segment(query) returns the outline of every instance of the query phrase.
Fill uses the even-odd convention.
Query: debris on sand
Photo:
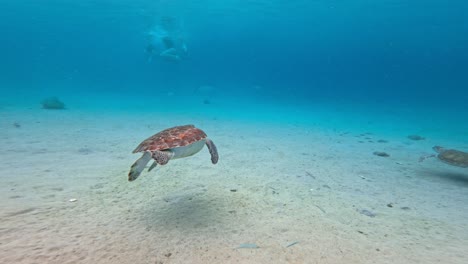
[[[41,103],[43,109],[47,109],[60,110],[65,109],[65,104],[56,97],[45,98]]]
[[[376,216],[376,213],[370,211],[366,209],[362,209],[357,211],[359,212],[359,213],[366,216],[373,218]]]

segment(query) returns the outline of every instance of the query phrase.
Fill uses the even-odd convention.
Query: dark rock
[[[78,149],[78,153],[80,154],[87,155],[93,153],[93,150],[89,148],[86,147]]]
[[[387,154],[389,153],[376,151],[372,153],[374,154],[374,155],[382,157],[388,157],[391,155]]]
[[[422,140],[426,139],[425,138],[421,136],[417,135],[409,135],[408,138],[409,139],[417,141]]]
[[[43,109],[47,109],[60,110],[65,109],[65,104],[56,97],[45,98],[41,103]]]

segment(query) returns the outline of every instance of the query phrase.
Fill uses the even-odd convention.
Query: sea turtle
[[[131,181],[135,180],[140,174],[151,159],[155,160],[148,171],[150,171],[158,164],[163,165],[167,164],[169,160],[191,156],[197,153],[206,145],[211,155],[211,160],[213,164],[217,163],[219,158],[216,146],[207,136],[204,131],[195,127],[194,125],[184,125],[166,129],[152,136],[140,143],[133,153],[144,152],[143,156],[137,160],[132,166],[128,175],[128,180]]]
[[[466,152],[461,151],[452,149],[446,149],[440,146],[434,146],[432,149],[438,153],[437,158],[446,163],[452,165],[460,167],[468,167],[468,153]]]

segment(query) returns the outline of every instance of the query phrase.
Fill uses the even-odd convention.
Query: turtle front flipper
[[[153,152],[152,157],[157,163],[157,164],[164,165],[168,163],[170,159],[174,156],[174,153],[170,150],[166,150],[162,151],[155,151]],[[156,165],[153,164],[150,169],[154,168]]]
[[[158,163],[156,162],[158,161],[154,161],[150,167],[149,166],[148,172],[149,172],[156,167]]]
[[[138,177],[144,169],[149,161],[150,161],[152,157],[151,152],[146,151],[143,155],[143,156],[136,160],[136,161],[131,167],[130,171],[128,175],[128,180],[131,181],[132,181],[138,178]]]
[[[211,160],[213,164],[216,164],[218,161],[219,157],[217,149],[214,143],[214,142],[209,139],[206,139],[206,145],[209,151],[211,156]]]

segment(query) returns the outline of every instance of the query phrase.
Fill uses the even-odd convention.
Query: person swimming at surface
[[[148,44],[145,49],[145,51],[148,55],[148,61],[151,62],[154,56],[157,55],[161,58],[168,61],[180,61],[187,53],[187,48],[181,32],[180,25],[174,21],[176,20],[165,17],[161,19],[160,24],[156,25],[148,34]]]

